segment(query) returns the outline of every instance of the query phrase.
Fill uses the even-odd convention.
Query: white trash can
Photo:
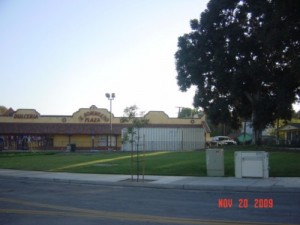
[[[239,151],[235,152],[235,177],[238,178],[248,177],[257,178],[268,178],[269,176],[269,153],[264,151]]]

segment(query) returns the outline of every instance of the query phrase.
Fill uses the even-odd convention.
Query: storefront
[[[0,117],[0,137],[2,144],[2,148],[6,150],[41,150],[45,149],[66,150],[68,146],[72,145],[81,150],[92,150],[90,149],[105,150],[109,149],[116,150],[122,150],[122,129],[127,128],[131,123],[121,123],[121,118],[112,116],[110,122],[110,113],[107,109],[99,108],[92,106],[89,108],[82,108],[70,116],[64,116],[40,115],[35,109],[19,109],[15,111],[10,109]],[[161,132],[161,129],[199,129],[201,136],[201,140],[209,134],[204,118],[187,119],[169,118],[164,112],[150,111],[145,116],[149,121],[148,128],[156,128],[157,132]],[[196,145],[200,148],[204,147],[205,139],[203,143]],[[155,142],[156,140],[149,140]]]

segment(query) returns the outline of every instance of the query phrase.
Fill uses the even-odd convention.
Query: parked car
[[[215,145],[217,146],[222,145],[220,146],[225,145],[235,145],[238,143],[229,137],[227,136],[214,136],[216,137],[212,137],[210,142],[208,144],[209,146],[213,146]]]

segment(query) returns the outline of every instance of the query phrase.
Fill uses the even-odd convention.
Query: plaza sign
[[[83,116],[80,116],[79,119],[84,122],[89,123],[95,123],[103,121],[108,122],[109,122],[109,118],[104,114],[98,111],[88,111],[83,114]]]

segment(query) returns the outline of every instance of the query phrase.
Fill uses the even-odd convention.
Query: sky
[[[178,37],[190,32],[190,19],[199,19],[200,15],[206,8],[208,0],[1,0],[0,5],[0,77],[1,81],[0,96],[0,104],[8,108],[19,109],[35,109],[42,115],[71,115],[80,108],[88,108],[93,105],[110,110],[109,100],[105,97],[105,93],[115,93],[116,97],[112,102],[112,111],[115,116],[122,116],[125,108],[136,104],[141,111],[164,111],[171,117],[177,117],[178,107],[192,107],[194,92],[193,88],[186,92],[180,92],[176,78],[177,74],[174,55],[177,50],[177,43]]]
[[[190,32],[190,19],[199,19],[200,15],[206,8],[208,0],[0,0],[0,105],[16,110],[24,108],[35,109],[42,115],[71,115],[80,108],[88,108],[94,104],[99,108],[110,108],[109,100],[105,97],[105,93],[115,93],[116,97],[112,102],[112,111],[115,116],[122,116],[125,108],[136,104],[141,111],[164,111],[171,117],[177,117],[179,107],[192,107],[195,87],[186,92],[180,92],[176,78],[177,74],[174,55],[177,50],[177,43],[178,37]],[[299,104],[295,110],[300,110]]]

